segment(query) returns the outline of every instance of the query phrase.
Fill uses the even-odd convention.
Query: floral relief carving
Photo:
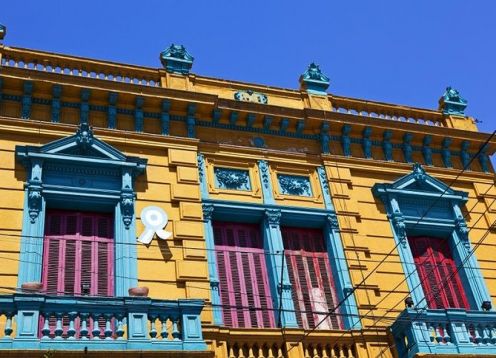
[[[214,172],[216,185],[217,188],[233,190],[251,190],[251,186],[250,182],[249,173],[247,170],[234,169],[228,168],[214,168]]]
[[[313,195],[312,194],[310,182],[309,178],[305,176],[288,175],[282,174],[277,175],[278,180],[281,194],[290,195],[301,196],[305,196],[309,197]]]

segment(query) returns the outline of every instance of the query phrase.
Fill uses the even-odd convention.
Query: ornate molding
[[[268,104],[268,98],[265,94],[253,91],[254,90],[240,90],[234,93],[234,99],[240,101],[248,102],[252,102],[264,104]]]
[[[311,186],[309,177],[283,174],[278,174],[277,177],[280,189],[281,194],[287,195],[304,196],[310,197],[312,194]]]
[[[324,195],[328,195],[330,197],[331,195],[327,176],[324,167],[320,166],[318,167],[317,168],[317,173],[318,173],[322,188],[323,192],[324,190]]]
[[[270,190],[270,179],[269,166],[267,161],[263,160],[259,160],[258,162],[261,175],[261,179],[263,187],[268,190],[269,188]]]
[[[216,181],[216,186],[221,189],[238,190],[251,190],[249,174],[248,170],[244,170],[228,168],[217,167],[213,169]]]
[[[326,219],[327,223],[332,230],[339,230],[339,223],[338,219],[336,215],[327,215]]]
[[[210,221],[211,221],[213,216],[214,210],[214,205],[212,204],[202,204],[203,219],[205,222]]]
[[[131,225],[134,213],[134,194],[131,192],[125,192],[121,194],[120,206],[121,210],[121,216],[126,229],[129,229],[130,225]]]
[[[470,251],[470,244],[468,235],[469,231],[468,227],[465,220],[462,216],[458,216],[455,220],[455,229],[458,235],[460,240],[465,248]]]
[[[265,216],[267,221],[270,226],[275,227],[279,226],[280,225],[280,221],[282,214],[281,215],[281,210],[277,209],[266,209],[265,212]]]
[[[84,151],[88,150],[91,146],[93,142],[93,133],[92,129],[89,125],[88,123],[81,123],[76,133],[76,142],[79,147]]]
[[[41,185],[37,184],[29,184],[28,189],[28,210],[31,224],[34,224],[40,213],[42,209],[42,189]]]
[[[300,84],[302,88],[313,94],[326,95],[326,91],[330,83],[330,78],[323,74],[318,64],[312,62],[308,67],[306,71],[300,76]]]

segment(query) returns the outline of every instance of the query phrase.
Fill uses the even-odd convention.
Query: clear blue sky
[[[453,85],[469,102],[466,113],[483,121],[480,130],[491,133],[496,127],[496,90],[496,0],[434,0],[401,1],[395,0],[328,1],[264,0],[239,1],[235,0],[210,1],[194,0],[115,1],[93,0],[77,1],[47,0],[41,1],[26,0],[22,1],[6,1],[1,5],[0,20],[9,30],[4,44],[149,66],[159,67],[158,53],[172,43],[184,44],[195,58],[193,72],[203,75],[297,89],[299,76],[310,62],[316,61],[331,80],[330,92],[335,94],[436,109],[438,100],[447,85]]]

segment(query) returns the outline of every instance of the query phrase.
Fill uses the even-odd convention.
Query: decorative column
[[[33,82],[31,81],[25,81],[23,85],[23,94],[21,102],[21,115],[20,117],[24,119],[29,119],[31,116],[32,97],[33,87]]]
[[[110,92],[108,98],[107,122],[107,127],[111,129],[113,129],[117,128],[117,110],[116,106],[118,97],[118,93],[114,92]]]
[[[89,124],[89,100],[91,93],[90,89],[82,88],[80,94],[81,98],[80,109],[80,124]]]
[[[280,326],[289,328],[294,327],[298,327],[292,297],[291,284],[289,280],[289,276],[287,266],[284,256],[284,250],[280,226],[281,211],[277,209],[266,209],[263,225],[264,248],[267,252],[266,257],[271,286],[272,296],[273,300],[274,314],[277,322],[279,315],[279,309],[283,309],[280,314],[281,320],[279,323]]]
[[[134,115],[135,125],[135,131],[138,132],[143,132],[144,124],[144,115],[142,107],[143,107],[144,102],[144,98],[140,96],[137,96],[135,102],[135,111]]]
[[[268,162],[264,160],[258,160],[258,166],[263,195],[264,204],[275,204],[273,193],[272,183],[271,178],[269,166]]]
[[[391,140],[393,133],[391,130],[385,130],[383,134],[383,144],[382,144],[384,156],[384,160],[388,161],[392,161],[393,159],[393,153],[392,155],[393,149],[393,144],[392,146]]]
[[[56,123],[60,122],[60,112],[61,104],[60,99],[62,91],[62,86],[57,84],[54,84],[52,88],[52,92],[51,111],[51,121],[55,123]]]
[[[441,156],[442,156],[443,163],[446,168],[452,168],[451,152],[449,148],[451,144],[452,140],[450,137],[445,137],[442,142]]]
[[[42,194],[42,169],[43,161],[40,159],[33,159],[31,163],[31,171],[30,176],[25,186],[25,193],[22,230],[18,279],[18,287],[27,282],[41,282],[43,247],[44,226],[45,218],[45,201]]]
[[[353,291],[353,287],[347,264],[341,239],[339,233],[339,225],[338,220],[335,214],[329,214],[326,219],[326,223],[324,229],[324,235],[332,270],[335,281],[338,300],[342,301],[348,296],[341,306],[340,310],[343,314],[343,321],[346,329],[361,329],[361,324],[356,301]]]
[[[430,145],[432,141],[432,136],[430,135],[425,135],[423,139],[422,153],[423,155],[424,161],[426,165],[432,165],[432,149]]]
[[[136,236],[133,183],[131,169],[125,168],[122,173],[122,182],[121,197],[115,208],[115,239],[116,243],[115,248],[115,296],[128,296],[128,289],[137,286],[137,263],[136,240]]]
[[[189,103],[187,107],[187,115],[186,119],[187,131],[187,137],[190,138],[195,138],[196,136],[196,126],[195,128],[196,122],[195,116],[196,110],[196,104],[193,103]]]
[[[207,252],[208,268],[211,291],[211,297],[213,309],[213,324],[223,325],[223,320],[220,294],[219,289],[219,278],[217,268],[217,259],[215,251],[215,245],[213,228],[212,223],[212,218],[214,210],[214,204],[202,204],[203,213],[204,231]]]
[[[491,298],[484,280],[478,261],[474,255],[472,255],[471,247],[468,235],[469,231],[462,212],[458,204],[453,204],[453,212],[455,219],[455,229],[452,234],[453,240],[453,254],[457,260],[457,265],[466,262],[464,269],[461,273],[462,280],[465,273],[466,279],[463,284],[470,287],[470,291],[473,297],[474,302],[470,302],[472,310],[480,310],[483,301],[491,301]]]
[[[371,138],[372,128],[368,126],[366,127],[365,127],[362,133],[363,136],[362,141],[362,145],[364,156],[367,160],[368,159],[372,158],[372,142]]]
[[[170,116],[169,112],[171,104],[169,100],[163,100],[162,102],[161,123],[161,134],[164,135],[169,135],[170,131]]]

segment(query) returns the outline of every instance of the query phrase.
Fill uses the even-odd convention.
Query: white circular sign
[[[146,229],[144,231],[137,240],[145,244],[149,244],[152,240],[155,234],[162,239],[166,239],[170,237],[171,233],[162,229],[168,224],[168,217],[165,211],[159,207],[153,206],[149,206],[144,208],[141,212],[141,220]]]

